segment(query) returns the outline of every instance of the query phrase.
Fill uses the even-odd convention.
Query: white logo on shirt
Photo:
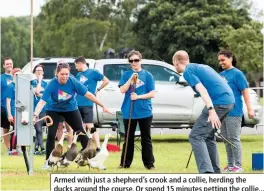
[[[73,96],[67,93],[62,91],[63,90],[58,90],[58,100],[66,101],[67,100],[71,98]]]
[[[136,84],[136,88],[138,88],[144,85],[145,83],[139,79],[138,79]]]
[[[84,84],[88,79],[89,78],[84,77],[86,76],[81,75],[80,78],[80,82]]]
[[[13,81],[9,79],[7,81],[7,85],[11,84]]]

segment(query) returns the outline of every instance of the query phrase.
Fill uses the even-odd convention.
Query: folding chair
[[[121,111],[117,111],[116,113],[117,129],[117,144],[119,147],[121,143],[121,139],[122,137],[125,138],[125,129],[122,116],[122,112]],[[139,125],[137,125],[135,133],[135,141],[139,140],[141,136],[141,134],[140,130]],[[141,150],[141,148],[135,144],[134,143],[134,147],[139,150]],[[125,142],[125,139],[124,140]]]

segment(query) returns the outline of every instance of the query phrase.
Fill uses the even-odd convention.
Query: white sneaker
[[[48,165],[48,161],[47,159],[42,167],[42,170],[51,170],[51,166]]]
[[[23,154],[22,150],[20,146],[17,146],[16,149],[20,156],[21,155]]]

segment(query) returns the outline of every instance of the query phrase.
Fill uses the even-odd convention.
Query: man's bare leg
[[[92,133],[92,137],[96,144],[97,150],[98,151],[100,151],[100,146],[101,148],[100,141],[99,133],[96,131]],[[94,127],[93,123],[86,123],[86,127],[91,130],[93,127],[94,129]]]
[[[10,148],[10,135],[7,135],[3,137],[4,139],[4,143],[8,151]],[[3,128],[3,134],[7,134],[9,131],[9,129]]]

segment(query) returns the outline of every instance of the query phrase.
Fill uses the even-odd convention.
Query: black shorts
[[[8,121],[7,112],[6,114],[6,110],[2,105],[1,107],[1,127],[6,129],[10,129],[10,122]]]
[[[80,106],[78,107],[83,121],[85,123],[93,123],[93,107],[85,106]],[[96,130],[96,128],[92,128],[91,131],[91,133],[94,133]]]

